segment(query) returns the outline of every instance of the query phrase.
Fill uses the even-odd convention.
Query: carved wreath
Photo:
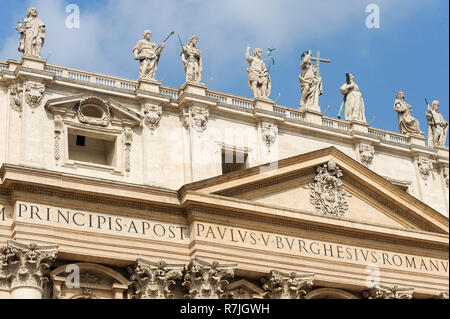
[[[80,122],[85,124],[104,127],[108,126],[110,122],[110,110],[109,103],[99,98],[95,97],[90,97],[80,101],[77,114]],[[92,110],[101,113],[101,116],[97,117],[87,115],[85,111]]]

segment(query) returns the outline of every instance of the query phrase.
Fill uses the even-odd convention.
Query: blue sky
[[[101,0],[91,1],[37,0],[33,1],[1,0],[2,8],[0,15],[0,60],[21,59],[17,47],[19,36],[15,29],[17,22],[23,18],[27,9],[32,6],[38,9],[40,17],[47,25],[47,39],[42,55],[45,59],[51,51],[50,63],[134,79],[138,77],[138,63],[133,60],[132,49],[146,28],[153,31],[152,41],[160,42],[173,30],[178,32],[185,42],[194,33],[200,37],[198,45],[203,53],[204,66],[203,81],[212,89],[242,96],[251,97],[247,82],[245,51],[247,45],[264,48],[274,47],[275,64],[271,69],[273,100],[281,93],[278,104],[297,108],[300,97],[300,88],[298,80],[301,53],[306,50],[321,50],[321,55],[332,60],[332,64],[321,64],[321,74],[324,80],[324,94],[319,102],[328,116],[336,117],[342,100],[339,88],[345,81],[345,72],[353,73],[365,99],[367,120],[375,127],[398,132],[397,115],[393,109],[394,94],[400,89],[406,93],[406,99],[413,107],[413,114],[420,122],[422,130],[426,132],[425,106],[424,98],[440,100],[443,116],[449,119],[449,2],[445,0],[279,0],[275,1],[257,0],[169,0],[165,1],[153,0]],[[184,70],[179,54],[181,49],[175,37],[168,41],[157,72],[157,77],[164,85],[179,87],[184,81]],[[65,6],[72,3],[80,7],[80,29],[65,28]],[[380,29],[366,28],[366,6],[373,3],[380,7]]]

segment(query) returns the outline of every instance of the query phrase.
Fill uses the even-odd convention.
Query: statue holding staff
[[[446,141],[449,126],[447,122],[439,111],[440,104],[438,100],[433,101],[431,108],[426,99],[427,107],[426,117],[428,121],[428,146],[433,147],[444,146]]]
[[[323,93],[322,83],[322,79],[318,73],[312,62],[312,51],[308,51],[302,58],[303,58],[301,65],[301,74],[299,77],[301,88],[301,96],[300,107],[305,106],[319,106],[319,98]]]
[[[153,80],[155,79],[155,74],[158,67],[160,56],[165,46],[165,42],[162,42],[158,48],[155,42],[149,42],[153,33],[149,30],[145,30],[143,39],[139,41],[133,49],[133,53],[135,60],[140,61],[140,79]]]
[[[40,58],[41,51],[45,41],[46,34],[46,30],[45,25],[38,17],[38,11],[34,8],[30,8],[27,12],[26,17],[15,29],[19,32],[21,36],[18,47],[18,51],[23,53],[24,56]]]
[[[202,58],[200,49],[196,47],[198,40],[198,36],[192,36],[190,39],[188,44],[182,46],[182,51],[180,55],[184,64],[186,75],[186,82],[197,82],[197,83],[201,82],[202,72],[203,68],[202,63]]]
[[[271,91],[271,80],[267,69],[264,61],[261,59],[263,51],[259,48],[255,49],[252,56],[250,55],[251,47],[248,45],[246,53],[246,59],[251,66],[247,69],[248,75],[248,84],[252,91],[254,98],[261,98],[268,99],[270,95]]]
[[[399,130],[401,134],[414,134],[423,135],[424,133],[420,131],[420,126],[419,121],[412,116],[412,107],[405,100],[405,95],[403,91],[398,91],[396,95],[396,99],[394,103],[394,109],[398,114]]]

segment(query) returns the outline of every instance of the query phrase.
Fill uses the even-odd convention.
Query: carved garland
[[[79,121],[82,123],[95,126],[105,127],[109,125],[111,117],[110,112],[109,102],[106,101],[97,97],[89,97],[80,101],[77,114]],[[99,113],[101,113],[100,116],[92,116],[88,115],[86,111],[90,111],[88,110],[93,110]]]
[[[131,170],[131,149],[133,138],[133,130],[130,128],[126,128],[125,131],[125,171],[130,172]]]
[[[60,145],[61,137],[63,130],[63,123],[62,118],[60,115],[56,115],[54,119],[55,126],[54,133],[55,131],[55,136],[54,155],[55,159],[58,160],[60,159],[61,151]]]

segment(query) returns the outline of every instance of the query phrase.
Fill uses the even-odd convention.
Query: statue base
[[[205,84],[198,82],[186,82],[181,86],[180,90],[184,92],[185,93],[198,95],[202,96],[206,96],[206,91],[208,88]]]
[[[275,104],[275,102],[269,99],[263,98],[254,98],[254,109],[257,110],[257,109],[264,110],[268,111],[273,112]]]
[[[308,106],[302,105],[299,107],[299,111],[303,114],[303,119],[307,122],[319,125],[322,125],[322,121],[323,115],[320,110],[320,106]]]
[[[40,70],[44,70],[45,65],[47,61],[39,57],[23,56],[21,60],[21,64],[23,67],[35,69]]]
[[[162,83],[155,80],[147,79],[140,79],[142,78],[138,79],[139,87],[140,90],[147,91],[154,93],[160,93],[160,88],[162,84]]]
[[[370,127],[370,124],[361,121],[352,120],[350,123],[351,131],[360,132],[362,132],[368,134],[369,132],[368,128]]]
[[[408,138],[408,143],[412,145],[415,145],[426,146],[426,142],[427,138],[422,134],[407,134]]]

